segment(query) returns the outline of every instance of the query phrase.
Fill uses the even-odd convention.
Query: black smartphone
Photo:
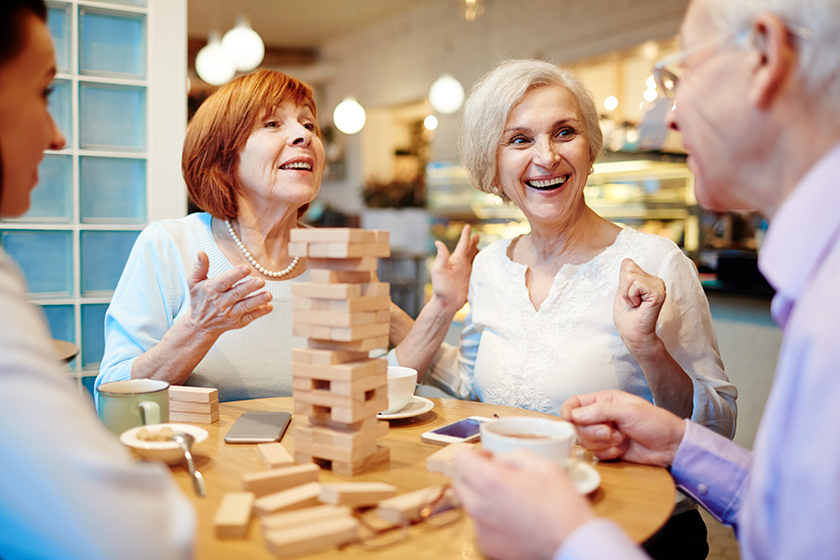
[[[236,421],[227,433],[224,439],[226,443],[263,443],[279,441],[285,432],[291,420],[291,414],[287,412],[244,412]]]

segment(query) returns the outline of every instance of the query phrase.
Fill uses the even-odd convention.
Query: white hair
[[[797,38],[800,56],[799,75],[806,90],[816,97],[836,107],[840,100],[840,0],[704,0],[703,4],[719,29],[736,34],[749,28],[759,14],[766,12],[776,15],[786,23]],[[807,29],[807,39],[798,36],[796,27]]]
[[[473,85],[464,107],[460,145],[462,163],[469,173],[474,186],[481,191],[496,195],[508,202],[508,198],[496,183],[497,164],[496,160],[499,144],[510,111],[531,89],[546,85],[556,85],[567,89],[576,100],[580,111],[589,145],[590,163],[594,162],[602,148],[603,140],[594,98],[581,81],[569,70],[545,61],[522,59],[503,62]]]

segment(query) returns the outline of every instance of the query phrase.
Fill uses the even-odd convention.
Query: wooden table
[[[173,466],[173,472],[183,490],[196,504],[199,522],[195,557],[200,560],[244,558],[277,558],[264,547],[258,520],[253,519],[246,539],[216,539],[213,530],[213,517],[225,491],[241,491],[240,478],[243,473],[265,470],[254,445],[223,443],[224,435],[243,411],[293,411],[293,398],[271,398],[220,404],[220,422],[201,426],[208,430],[210,438],[193,448],[196,465],[205,478],[208,495],[204,500],[195,496],[188,473],[183,466]],[[490,404],[449,399],[433,399],[435,408],[421,416],[392,422],[388,436],[380,440],[390,447],[390,462],[351,479],[323,470],[320,481],[381,481],[397,486],[403,493],[446,482],[444,475],[426,470],[425,458],[441,447],[420,442],[420,433],[469,416],[548,416],[543,414]],[[664,524],[674,508],[675,487],[669,473],[663,468],[643,466],[622,462],[602,463],[595,465],[602,478],[600,488],[589,496],[596,514],[615,520],[637,543],[645,540]],[[471,520],[465,515],[459,522],[440,528],[419,525],[412,528],[408,539],[389,548],[369,550],[357,545],[316,555],[320,558],[350,559],[361,558],[379,559],[407,558],[416,559],[483,558],[476,544]],[[307,419],[294,417],[282,441],[287,450],[294,451],[294,427]]]

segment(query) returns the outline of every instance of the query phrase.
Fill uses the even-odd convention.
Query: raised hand
[[[265,292],[249,295],[265,286],[265,282],[261,278],[249,277],[249,268],[241,265],[212,278],[208,278],[209,260],[205,252],[199,252],[196,263],[188,278],[190,297],[189,325],[194,331],[214,339],[226,331],[243,327],[272,310],[270,293]]]
[[[658,277],[648,274],[630,259],[624,259],[621,265],[618,289],[614,301],[614,322],[624,343],[632,354],[649,351],[658,340],[655,326],[666,297],[665,283]]]
[[[471,235],[471,229],[470,225],[465,225],[455,249],[451,255],[445,245],[441,241],[436,241],[437,254],[430,272],[434,296],[440,300],[443,305],[457,311],[466,303],[468,293],[471,270],[473,261],[478,252],[478,234]]]
[[[599,459],[614,459],[619,457],[631,462],[670,467],[685,431],[685,422],[672,413],[637,396],[622,391],[610,390],[571,397],[561,407],[561,416],[576,425],[581,445],[593,451]]]

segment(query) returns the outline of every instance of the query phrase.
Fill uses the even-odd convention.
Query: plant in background
[[[371,178],[366,181],[363,188],[363,198],[366,208],[398,208],[425,207],[425,177],[421,174],[408,178],[398,178],[386,181],[375,178]]]

